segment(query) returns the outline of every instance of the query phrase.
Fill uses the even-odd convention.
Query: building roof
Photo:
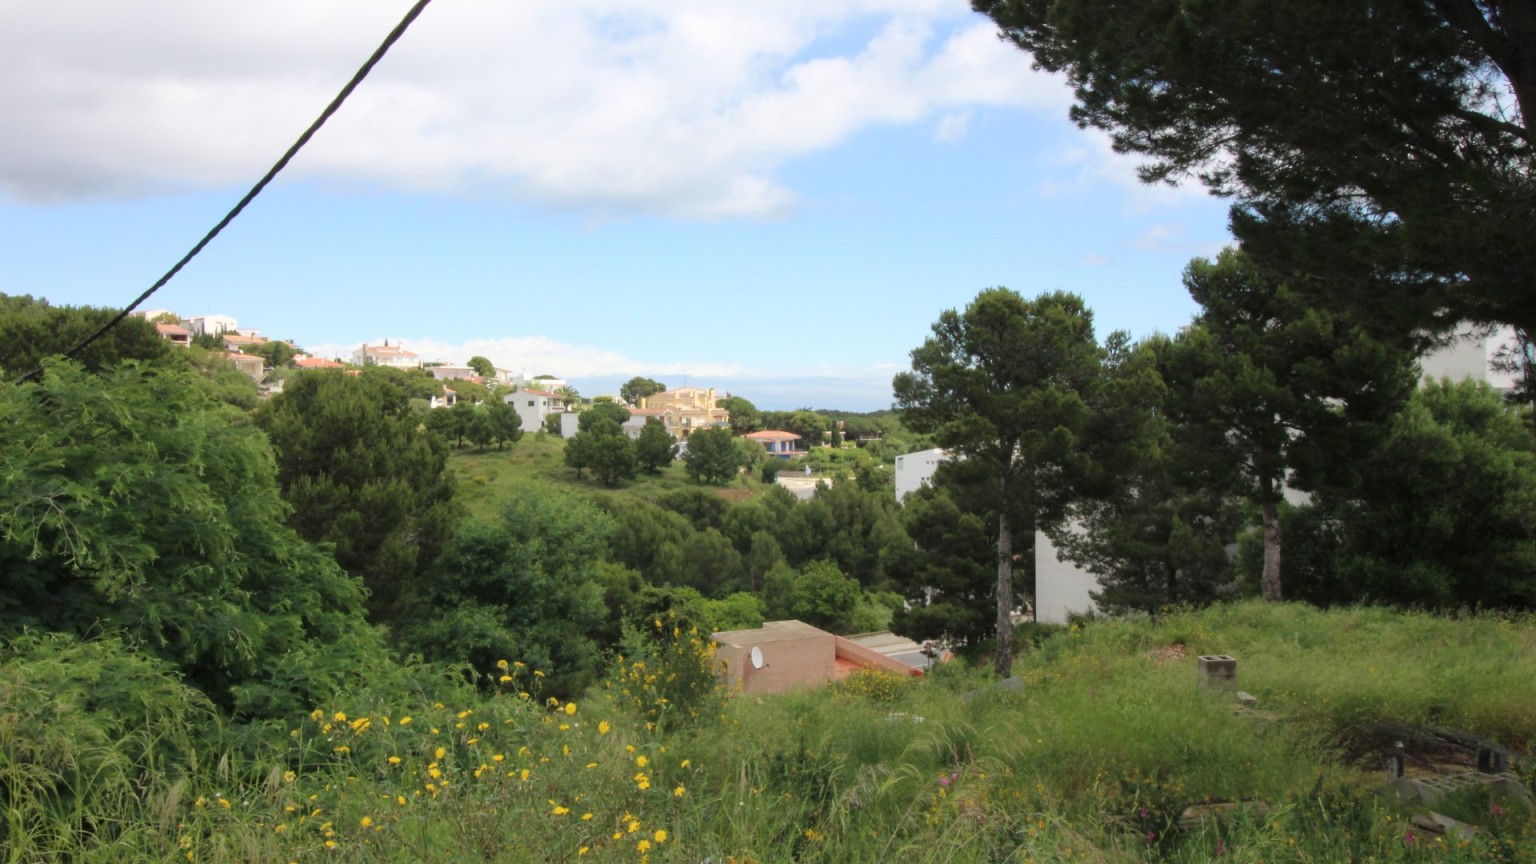
[[[164,323],[156,323],[157,332],[165,336],[185,336],[190,337],[190,331],[177,325]]]
[[[329,359],[317,357],[306,357],[295,361],[295,365],[299,368],[305,369],[328,368],[342,368],[343,364]]]
[[[535,389],[521,389],[516,393],[529,394],[554,399],[561,399],[565,398],[561,394]]]
[[[758,442],[799,440],[801,436],[795,434],[787,431],[779,430],[765,430],[747,434],[743,437]]]
[[[370,346],[365,344],[362,349],[365,354],[378,355],[391,355],[403,357],[416,357],[420,355],[404,349],[402,347],[385,345],[381,346]]]
[[[767,621],[762,628],[718,632],[713,634],[713,639],[721,644],[737,646],[750,646],[773,642],[796,641],[808,638],[825,637],[831,638],[832,634],[798,620]]]

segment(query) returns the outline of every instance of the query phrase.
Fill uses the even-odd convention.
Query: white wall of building
[[[902,455],[896,458],[894,481],[896,499],[899,503],[908,495],[930,481],[939,466],[949,458],[944,450],[936,448]]]
[[[1036,590],[1036,619],[1041,623],[1065,624],[1069,614],[1096,611],[1096,607],[1089,593],[1098,587],[1096,577],[1062,558],[1046,533],[1037,531],[1035,535]]]
[[[1446,378],[1457,381],[1469,378],[1487,383],[1495,389],[1506,392],[1514,388],[1516,381],[1515,373],[1494,370],[1491,363],[1502,345],[1514,345],[1515,335],[1513,328],[1501,325],[1490,333],[1470,325],[1461,325],[1451,343],[1420,357],[1420,366],[1425,378],[1435,379]]]
[[[187,321],[187,329],[198,335],[204,334],[217,335],[224,332],[234,332],[237,328],[237,320],[229,316],[218,314],[193,317]]]
[[[539,430],[551,412],[551,398],[539,392],[519,390],[504,397],[504,401],[513,406],[520,418],[522,430],[532,433]]]

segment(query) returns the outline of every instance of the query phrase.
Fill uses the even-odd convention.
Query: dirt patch
[[[1180,643],[1155,648],[1148,651],[1146,656],[1157,666],[1162,666],[1168,663],[1184,660],[1190,655],[1186,646]]]
[[[751,489],[739,488],[726,488],[716,490],[720,497],[734,502],[738,502],[752,497],[753,493]]]
[[[1504,749],[1499,742],[1461,730],[1435,726],[1387,721],[1373,721],[1360,723],[1335,733],[1334,740],[1345,762],[1363,766],[1384,765],[1387,754],[1397,751],[1400,744],[1405,760],[1406,775],[1411,776],[1472,771],[1477,765],[1478,751],[1483,748]]]

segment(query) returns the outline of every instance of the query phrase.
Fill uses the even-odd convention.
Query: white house
[[[363,345],[352,355],[351,362],[358,366],[376,365],[398,368],[416,368],[420,366],[420,357],[416,353],[405,350],[402,346],[390,346],[386,340],[385,345],[377,346]]]
[[[1507,393],[1518,384],[1516,372],[1493,369],[1493,360],[1502,346],[1514,346],[1516,339],[1514,329],[1506,325],[1491,329],[1463,323],[1447,344],[1428,353],[1419,359],[1423,377],[1433,379],[1448,378],[1454,381],[1469,378],[1487,383],[1496,390]]]
[[[481,376],[471,367],[450,366],[433,366],[429,370],[435,380],[480,380]]]
[[[211,314],[192,318],[187,320],[187,329],[197,336],[205,334],[216,335],[237,330],[237,321],[232,317],[220,314]]]
[[[568,386],[568,382],[563,379],[553,378],[531,378],[525,373],[514,375],[509,374],[505,382],[519,388],[530,388],[552,392],[558,391]]]
[[[565,399],[558,394],[541,390],[528,389],[516,391],[503,397],[505,402],[513,406],[520,418],[522,431],[535,432],[543,427],[544,422],[550,414],[559,414],[565,410]]]
[[[671,409],[660,408],[656,409],[630,409],[630,415],[620,427],[630,439],[637,439],[649,420],[654,419],[661,423],[666,430],[675,437],[675,432],[677,421]]]
[[[938,467],[949,458],[945,450],[937,448],[897,456],[896,460],[894,480],[896,497],[899,503],[909,494],[931,481]]]

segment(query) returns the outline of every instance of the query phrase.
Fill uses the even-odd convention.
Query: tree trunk
[[[1261,592],[1264,600],[1277,602],[1282,599],[1281,580],[1281,533],[1277,501],[1267,497],[1261,505],[1263,524],[1264,546],[1264,560],[1261,581]]]
[[[995,660],[995,671],[1000,678],[1010,678],[1014,651],[1011,613],[1013,604],[1012,583],[1012,566],[1013,548],[1011,531],[1007,514],[1006,484],[1002,505],[999,509],[999,523],[997,547],[998,574],[997,579],[997,630]]]

